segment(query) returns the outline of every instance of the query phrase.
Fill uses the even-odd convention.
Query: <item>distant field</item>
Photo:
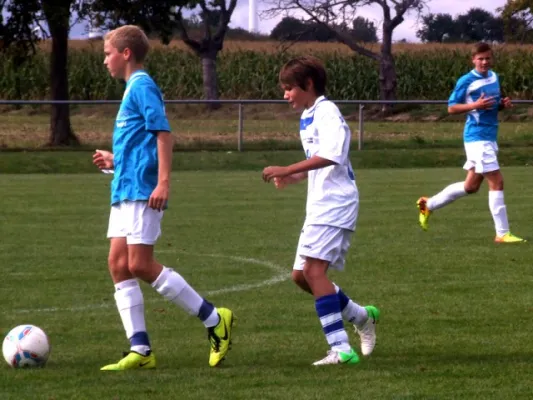
[[[230,52],[242,50],[253,50],[261,53],[268,52],[276,52],[280,50],[290,48],[290,50],[299,53],[326,53],[331,52],[354,53],[349,47],[341,43],[317,42],[301,42],[291,43],[275,41],[248,41],[226,40],[222,52]],[[425,51],[432,50],[438,51],[443,50],[456,50],[469,51],[472,45],[463,43],[453,44],[446,44],[434,43],[430,44],[412,43],[394,43],[393,50],[395,53]],[[77,49],[85,49],[98,48],[103,45],[102,41],[76,40],[70,40],[69,47]],[[494,49],[512,51],[517,49],[529,51],[533,49],[533,45],[526,45],[506,44],[504,45],[496,45]],[[190,49],[180,40],[172,40],[168,46],[179,49],[186,50]],[[380,51],[380,43],[364,44],[367,49],[378,52]],[[150,40],[153,47],[166,47],[160,41],[154,40]],[[51,42],[46,41],[40,45],[45,49],[51,49]]]
[[[416,148],[438,148],[449,147],[462,148],[462,134],[464,123],[461,119],[447,117],[443,118],[436,114],[416,115],[416,112],[396,115],[386,120],[375,120],[365,121],[363,140],[365,149]],[[206,113],[201,106],[181,106],[167,105],[172,130],[176,139],[176,149],[191,150],[236,150],[238,126],[238,114],[235,106],[224,106],[222,110],[212,113]],[[298,133],[299,114],[290,110],[285,104],[281,106],[244,106],[243,136],[245,149],[262,149],[266,150],[301,149]],[[42,111],[34,113],[28,108],[0,113],[0,149],[38,149],[47,143],[50,129],[50,117]],[[84,146],[110,146],[116,108],[116,104],[105,106],[88,106],[73,108],[71,122],[74,131]],[[520,107],[521,111],[516,111],[515,120],[502,122],[500,129],[500,145],[510,147],[525,147],[533,145],[533,132],[531,123],[527,116],[527,108]],[[349,123],[353,134],[353,146],[357,147],[359,124],[354,118],[358,115],[348,108],[346,116],[350,115]],[[522,114],[524,119],[520,120]]]
[[[533,225],[531,168],[505,168],[506,200],[512,230],[531,240],[525,245],[494,245],[493,225],[487,205],[486,189],[434,213],[428,233],[418,229],[415,202],[419,195],[431,194],[464,176],[460,169],[388,169],[355,171],[361,195],[361,211],[344,273],[332,273],[332,278],[357,302],[380,306],[382,314],[375,353],[355,366],[314,367],[309,364],[325,355],[328,348],[316,317],[313,299],[290,283],[289,275],[303,218],[306,186],[302,184],[279,191],[261,181],[260,170],[244,172],[181,172],[174,174],[170,204],[163,221],[163,236],[155,248],[158,259],[181,273],[193,286],[217,305],[231,307],[238,318],[231,351],[221,369],[207,366],[209,347],[203,324],[163,299],[148,285],[143,284],[147,324],[158,361],[157,370],[107,374],[98,370],[102,365],[118,360],[128,345],[113,299],[113,288],[106,266],[108,243],[105,237],[109,207],[109,177],[102,174],[0,175],[0,238],[0,263],[3,278],[0,284],[0,335],[18,324],[32,323],[42,327],[50,336],[52,351],[48,365],[42,370],[12,370],[0,359],[0,399],[5,400],[214,400],[243,400],[470,399],[531,399],[531,362],[533,355],[533,285],[531,281]],[[359,350],[359,339],[347,324],[352,345]]]

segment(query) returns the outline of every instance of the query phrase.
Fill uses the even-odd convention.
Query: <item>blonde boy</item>
[[[124,26],[108,33],[104,39],[105,65],[113,78],[126,80],[126,87],[116,119],[113,135],[113,153],[98,149],[93,156],[93,163],[102,170],[115,169],[111,189],[111,209],[107,235],[110,240],[110,249],[108,259],[109,271],[115,286],[115,299],[123,325],[130,343],[130,352],[117,363],[104,366],[102,370],[150,369],[156,367],[156,360],[150,344],[145,322],[143,296],[138,282],[138,278],[151,285],[160,294],[190,314],[198,317],[205,325],[211,345],[209,364],[214,367],[223,360],[229,348],[234,317],[231,310],[224,308],[216,308],[196,292],[177,272],[158,263],[154,258],[154,246],[161,233],[160,225],[169,196],[173,141],[160,90],[153,80],[143,69],[143,63],[149,49],[149,42],[144,32],[136,26]]]

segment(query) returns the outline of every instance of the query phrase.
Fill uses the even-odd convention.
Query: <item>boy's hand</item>
[[[113,159],[114,157],[113,153],[103,150],[99,150],[97,149],[93,155],[93,164],[94,164],[100,169],[110,169],[114,167]]]
[[[276,189],[280,190],[284,188],[287,184],[285,178],[281,177],[275,177],[273,180]]]
[[[274,166],[270,166],[263,169],[262,177],[265,182],[269,182],[274,178],[278,177],[281,178],[286,176],[289,175],[289,171],[287,167]]]
[[[169,194],[169,185],[162,183],[156,186],[150,197],[148,202],[148,206],[153,209],[160,211],[163,210],[168,200]]]
[[[482,93],[478,99],[474,104],[474,109],[489,109],[493,107],[495,103],[494,97],[485,97],[485,93]]]
[[[512,108],[513,106],[511,98],[507,97],[501,99],[500,103],[503,108]]]

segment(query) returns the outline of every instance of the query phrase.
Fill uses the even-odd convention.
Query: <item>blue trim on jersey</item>
[[[147,201],[157,185],[158,173],[157,132],[163,131],[170,132],[170,127],[166,116],[162,94],[152,78],[145,71],[136,71],[128,80],[116,120],[113,135],[114,171],[114,176],[111,186],[111,204],[116,204],[125,200],[136,201]]]
[[[448,106],[452,106],[458,104],[469,104],[477,101],[483,93],[486,97],[494,97],[495,105],[489,109],[483,110],[473,110],[467,113],[465,126],[463,134],[465,142],[484,141],[496,141],[498,130],[498,114],[501,95],[499,81],[497,74],[490,69],[485,77],[476,71],[473,70],[459,78],[454,89],[449,98],[448,102]]]
[[[308,126],[312,124],[314,120],[314,114],[308,118],[300,119],[300,130],[305,130]]]

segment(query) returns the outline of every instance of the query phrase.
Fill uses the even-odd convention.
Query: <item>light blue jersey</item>
[[[448,101],[448,106],[459,104],[469,104],[478,100],[483,92],[486,98],[493,97],[495,103],[490,109],[480,110],[473,110],[467,113],[467,118],[464,130],[464,142],[487,141],[496,141],[498,130],[498,110],[501,98],[499,80],[497,74],[490,69],[486,77],[477,72],[477,71],[473,70],[464,75],[458,80],[455,88]]]
[[[128,79],[116,120],[113,135],[114,171],[114,176],[111,186],[111,205],[127,200],[134,201],[140,200],[147,201],[157,184],[158,176],[157,131],[171,131],[166,115],[162,95],[158,87],[150,76],[145,71],[137,71]]]

